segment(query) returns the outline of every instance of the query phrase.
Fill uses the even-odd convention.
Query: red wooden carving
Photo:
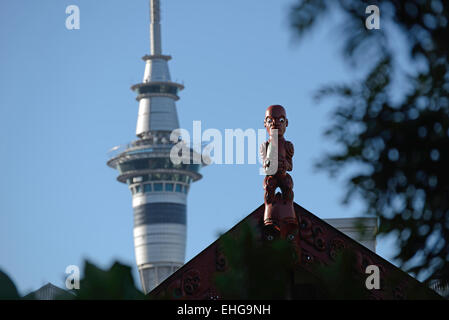
[[[308,270],[314,261],[324,265],[330,265],[335,263],[335,258],[339,250],[345,248],[350,250],[356,254],[357,260],[353,270],[354,274],[365,274],[366,266],[371,264],[379,266],[381,277],[381,290],[371,290],[371,299],[408,299],[405,293],[409,287],[424,286],[416,280],[376,254],[328,224],[300,206],[294,203],[295,214],[297,218],[299,227],[299,235],[296,240],[301,253],[299,267]],[[227,266],[226,258],[220,250],[219,240],[217,240],[168,278],[150,293],[149,296],[177,299],[223,299],[214,284],[214,275],[218,272],[226,272]],[[263,227],[264,205],[262,205],[228,232],[236,232],[244,221],[248,222],[255,227],[261,239],[263,238]],[[385,283],[393,273],[398,275],[399,282],[392,285]],[[430,289],[428,289],[430,297],[437,298]]]

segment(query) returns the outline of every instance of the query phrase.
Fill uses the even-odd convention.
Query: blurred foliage
[[[104,270],[96,266],[89,261],[85,261],[83,277],[80,281],[80,289],[69,290],[61,289],[61,294],[53,299],[58,300],[134,300],[150,299],[135,287],[134,281],[132,276],[131,267],[115,262],[108,270]],[[4,273],[0,269],[0,300],[5,299],[18,299],[33,300],[37,298],[31,293],[22,298],[17,291],[16,287],[11,279]]]
[[[356,252],[348,249],[344,249],[339,251],[336,255],[334,263],[327,265],[323,265],[315,262],[310,266],[311,274],[309,275],[303,272],[302,278],[307,277],[305,281],[310,283],[312,279],[314,284],[317,288],[323,288],[323,293],[318,297],[322,299],[343,300],[341,299],[350,300],[376,299],[374,295],[375,291],[368,290],[366,287],[366,282],[368,274],[359,272],[355,267],[358,266]],[[385,275],[380,274],[380,287],[384,299],[389,299],[426,300],[437,300],[442,298],[440,296],[418,281],[407,280],[405,274],[398,269],[393,269]],[[408,285],[403,287],[404,282]],[[400,292],[397,288],[401,288]]]
[[[318,91],[317,98],[334,97],[336,103],[331,122],[325,134],[337,143],[340,149],[328,153],[317,163],[317,167],[334,175],[347,173],[346,169],[353,169],[347,180],[347,193],[343,202],[350,202],[357,194],[366,206],[366,214],[379,217],[379,234],[396,234],[400,250],[395,258],[402,268],[427,280],[437,278],[447,283],[449,277],[449,170],[445,170],[449,162],[449,2],[438,0],[386,0],[382,1],[346,0],[299,0],[291,10],[291,26],[300,39],[315,26],[334,20],[327,18],[334,13],[339,12],[343,23],[332,30],[340,30],[343,37],[341,42],[344,59],[364,73],[355,82],[329,85]],[[365,21],[369,15],[364,12],[368,5],[377,5],[380,9],[380,29],[367,30]],[[398,37],[404,37],[406,46],[399,46]]]
[[[312,267],[314,275],[320,275],[316,282],[320,288],[325,288],[326,292],[323,298],[332,299],[347,299],[354,300],[369,299],[370,291],[365,288],[366,275],[361,276],[355,269],[357,259],[354,251],[342,250],[337,253],[334,264],[328,265],[323,265],[315,263]]]
[[[249,224],[244,222],[236,232],[226,234],[220,238],[220,247],[227,261],[227,269],[223,272],[217,272],[215,278],[215,284],[222,297],[226,299],[337,299],[369,299],[370,291],[365,288],[366,275],[355,271],[356,259],[355,253],[348,250],[342,251],[336,255],[335,262],[329,265],[325,265],[315,262],[310,265],[310,271],[305,270],[299,263],[296,249],[291,242],[281,239],[270,241],[261,241],[256,232]],[[402,280],[404,275],[400,274]]]
[[[237,232],[224,234],[220,239],[220,247],[227,261],[228,267],[227,271],[223,273],[217,273],[215,279],[215,284],[221,295],[227,299],[284,299],[289,298],[289,287],[291,283],[293,275],[293,267],[297,258],[296,253],[292,245],[288,241],[280,239],[269,242],[258,241],[255,233],[253,229],[248,223],[244,222],[240,227]]]
[[[80,282],[80,290],[74,290],[76,295],[75,299],[80,300],[110,299],[115,300],[129,300],[127,299],[139,300],[146,299],[145,294],[135,287],[134,281],[132,276],[131,267],[115,262],[109,270],[103,270],[86,260],[84,268],[84,276]]]
[[[16,287],[14,283],[9,277],[9,276],[0,270],[0,300],[15,300],[20,299],[20,297]]]

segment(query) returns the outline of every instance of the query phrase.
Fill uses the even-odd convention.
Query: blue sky
[[[11,276],[22,295],[48,282],[63,287],[65,267],[69,265],[82,265],[84,258],[106,268],[115,260],[131,265],[137,282],[132,233],[133,221],[130,190],[116,181],[117,172],[106,166],[108,149],[134,140],[138,105],[130,86],[141,81],[145,67],[141,57],[149,52],[149,0],[39,0],[8,0],[0,3],[0,137],[2,178],[0,182],[0,268]],[[332,27],[332,20],[298,43],[288,25],[288,11],[294,0],[259,1],[162,0],[162,51],[174,57],[169,63],[172,79],[185,82],[177,105],[181,126],[191,131],[193,120],[201,120],[203,129],[263,128],[264,109],[272,103],[286,106],[289,122],[286,137],[295,144],[293,180],[296,202],[322,218],[351,217],[363,214],[360,202],[344,208],[341,204],[344,189],[342,181],[314,171],[313,164],[323,152],[334,146],[322,136],[333,102],[327,101],[317,106],[312,94],[324,83],[352,79],[356,73],[341,61],[340,49],[341,31]],[[187,261],[215,240],[218,233],[228,229],[263,203],[262,176],[258,175],[259,165],[215,165],[202,169],[203,179],[192,185],[188,200],[188,220]],[[81,16],[81,30],[67,30],[65,8],[71,4],[79,5]],[[389,260],[392,254],[392,241],[379,240],[378,253]]]

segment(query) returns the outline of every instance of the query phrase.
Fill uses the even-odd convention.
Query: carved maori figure
[[[285,109],[279,105],[272,105],[267,108],[265,115],[264,124],[269,135],[269,139],[261,145],[260,151],[264,169],[266,176],[264,180],[263,185],[265,192],[264,196],[265,210],[264,219],[265,233],[268,240],[271,240],[278,236],[285,237],[292,241],[296,236],[298,223],[293,207],[293,181],[291,177],[287,172],[292,170],[293,166],[292,159],[294,152],[293,144],[289,141],[285,140],[284,135],[288,122]],[[278,187],[282,193],[275,193]]]

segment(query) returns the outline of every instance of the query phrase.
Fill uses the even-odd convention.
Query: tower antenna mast
[[[162,53],[161,35],[160,14],[160,0],[150,0],[150,44],[151,52],[150,50],[151,55],[161,55]]]

